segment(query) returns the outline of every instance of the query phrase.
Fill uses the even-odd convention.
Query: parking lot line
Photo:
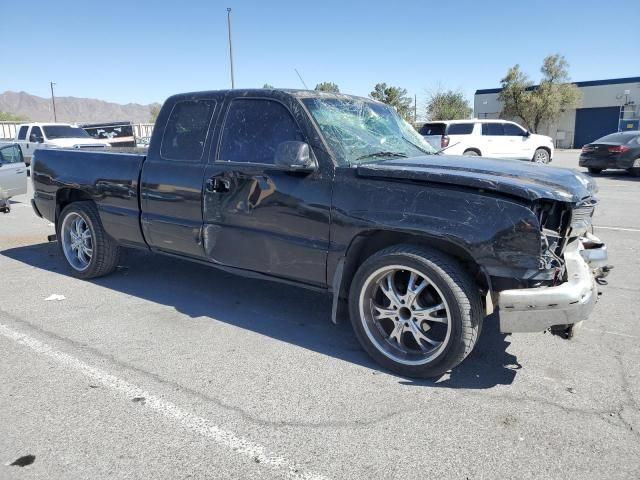
[[[311,472],[301,472],[299,467],[293,462],[283,457],[269,453],[265,447],[212,424],[209,420],[198,416],[139,387],[97,368],[91,366],[72,356],[57,350],[47,344],[27,335],[14,330],[0,323],[0,334],[16,343],[29,348],[37,353],[50,358],[63,366],[76,371],[102,384],[109,389],[129,399],[145,399],[140,405],[151,409],[178,423],[184,428],[209,439],[213,442],[253,461],[283,472],[287,478],[303,480],[329,480],[325,476]]]
[[[640,233],[640,229],[630,228],[618,227],[598,226],[594,226],[594,228],[598,229],[602,229],[620,231],[635,232]]]
[[[584,330],[598,333],[602,333],[606,334],[613,335],[630,338],[635,339],[636,339],[640,338],[640,337],[623,333],[616,332],[603,330],[595,329],[584,327],[583,328]]]

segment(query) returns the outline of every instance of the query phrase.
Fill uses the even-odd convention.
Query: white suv
[[[426,123],[418,130],[435,149],[444,149],[443,154],[454,155],[463,155],[526,160],[541,163],[548,163],[552,160],[554,151],[553,141],[550,137],[531,133],[516,123],[503,120],[474,119],[470,120],[435,121]]]

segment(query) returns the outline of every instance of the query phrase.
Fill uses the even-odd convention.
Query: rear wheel
[[[351,321],[357,337],[363,347],[379,364],[399,374],[414,377],[434,377],[442,374],[461,363],[472,350],[477,340],[483,318],[482,304],[479,290],[470,276],[454,259],[428,248],[405,245],[399,245],[382,250],[365,261],[355,275],[350,292],[349,304]]]
[[[594,174],[599,174],[604,170],[601,168],[595,168],[589,167],[588,170],[589,173]]]
[[[533,162],[538,163],[545,164],[549,163],[550,159],[550,155],[548,151],[546,149],[540,148],[535,151],[533,159]]]
[[[73,202],[63,209],[57,223],[57,237],[62,254],[71,268],[72,274],[79,278],[87,279],[102,276],[112,272],[117,265],[119,257],[119,248],[117,243],[105,232],[100,220],[96,206],[90,201]]]
[[[634,161],[634,163],[632,167],[628,169],[629,174],[635,177],[640,177],[640,158],[639,158]]]

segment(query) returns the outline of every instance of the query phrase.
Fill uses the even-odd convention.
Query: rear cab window
[[[440,136],[445,134],[446,124],[442,123],[425,123],[420,129],[419,133],[424,136]]]
[[[449,125],[447,131],[447,135],[469,135],[473,133],[474,123],[468,122],[470,123],[454,123]]]
[[[210,99],[183,100],[175,103],[169,116],[162,139],[160,154],[161,158],[168,160],[196,162],[201,161],[203,154],[209,128],[216,106],[216,101]]]

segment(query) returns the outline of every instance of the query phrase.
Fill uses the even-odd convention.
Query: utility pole
[[[229,46],[230,64],[231,88],[233,89],[235,88],[234,77],[233,56],[232,41],[231,18],[231,13],[232,9],[227,7],[228,33]]]
[[[55,103],[55,99],[53,86],[57,84],[53,82],[50,82],[51,96],[53,110],[54,118],[54,122],[57,122],[56,108]]]

